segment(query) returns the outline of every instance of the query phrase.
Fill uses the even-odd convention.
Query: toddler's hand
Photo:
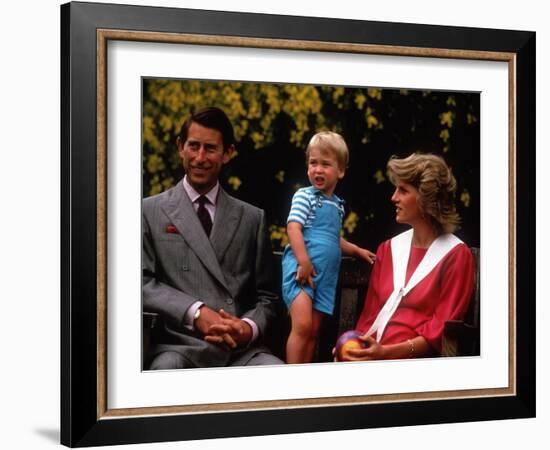
[[[308,283],[311,288],[314,289],[313,277],[317,275],[310,261],[304,264],[298,265],[296,276],[296,280],[299,284],[303,284]]]
[[[376,258],[376,254],[374,253],[373,253],[367,249],[361,248],[359,252],[359,256],[363,259],[372,264],[375,262]]]

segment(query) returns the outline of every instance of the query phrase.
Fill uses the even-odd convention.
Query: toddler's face
[[[340,168],[335,155],[330,152],[321,150],[317,147],[312,147],[309,153],[308,170],[307,174],[312,186],[321,191],[328,196],[332,195],[339,179],[343,178],[344,174],[344,170]]]

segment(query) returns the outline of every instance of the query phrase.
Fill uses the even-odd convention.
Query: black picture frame
[[[536,36],[533,32],[303,17],[86,3],[70,3],[61,6],[61,306],[61,443],[71,447],[307,432],[534,417],[535,413],[535,178],[535,54]],[[103,296],[105,260],[104,210],[101,210],[105,167],[98,163],[101,147],[97,131],[105,119],[98,115],[98,52],[103,42],[98,37],[98,30],[201,35],[215,38],[218,46],[226,38],[264,39],[308,43],[323,43],[319,48],[327,51],[341,44],[373,47],[373,51],[383,53],[394,47],[405,49],[403,54],[459,58],[460,52],[487,52],[512,66],[511,95],[514,111],[510,136],[514,162],[509,176],[514,180],[514,213],[509,247],[513,253],[515,312],[515,361],[511,375],[515,381],[514,392],[507,395],[415,401],[269,409],[145,416],[116,417],[105,414],[104,389],[101,379],[105,371],[104,357],[99,350],[105,337],[97,326],[106,312],[98,304],[98,296]]]

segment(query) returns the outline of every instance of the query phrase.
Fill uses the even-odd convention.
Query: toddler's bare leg
[[[313,315],[312,302],[309,296],[302,290],[296,297],[292,303],[289,311],[291,319],[291,331],[288,338],[286,346],[286,362],[290,364],[311,362],[312,354],[310,357],[310,345],[313,323]]]

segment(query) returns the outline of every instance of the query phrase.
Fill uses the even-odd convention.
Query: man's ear
[[[224,165],[228,163],[231,159],[232,158],[235,151],[235,147],[232,143],[224,153],[223,156],[223,163]]]

